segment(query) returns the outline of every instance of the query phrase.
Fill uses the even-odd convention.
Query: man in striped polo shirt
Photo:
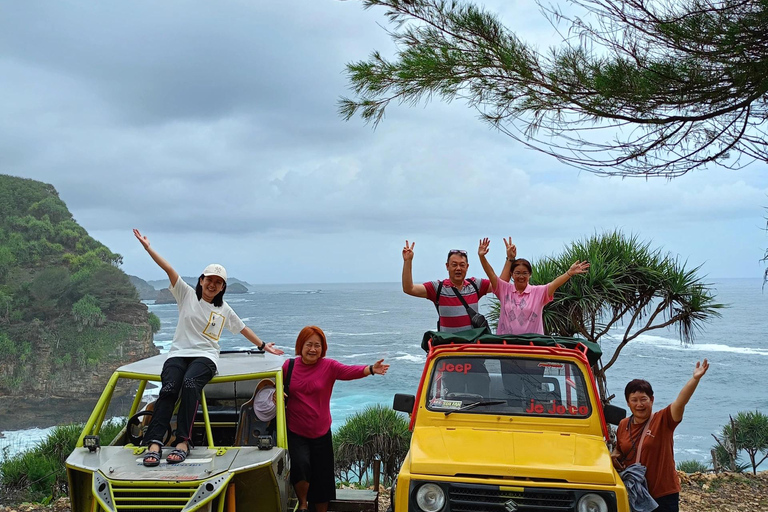
[[[486,279],[466,278],[469,265],[466,251],[460,250],[451,250],[448,254],[446,265],[449,278],[441,281],[432,281],[414,285],[412,275],[412,262],[414,254],[413,250],[415,243],[409,244],[407,240],[403,252],[402,289],[408,295],[427,299],[436,304],[439,311],[439,330],[446,332],[456,332],[472,328],[471,319],[465,307],[454,291],[459,292],[470,308],[479,312],[478,303],[480,298],[490,292],[490,281]],[[438,288],[440,296],[438,300]]]

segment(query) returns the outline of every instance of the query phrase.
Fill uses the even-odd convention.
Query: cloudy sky
[[[374,49],[393,55],[382,10],[364,11],[358,1],[319,0],[263,1],[104,1],[4,2],[0,17],[0,172],[53,183],[77,220],[92,235],[124,256],[124,271],[149,279],[164,277],[131,234],[138,226],[182,275],[194,275],[212,260],[224,264],[232,275],[254,283],[308,283],[400,280],[404,239],[416,241],[415,280],[427,280],[444,274],[445,253],[453,247],[475,251],[479,237],[491,236],[491,262],[503,262],[503,236],[512,236],[522,257],[557,254],[569,241],[617,227],[702,267],[710,277],[759,277],[765,268],[759,261],[768,243],[764,219],[768,198],[767,166],[757,163],[742,171],[702,170],[671,181],[607,179],[571,169],[486,127],[466,105],[434,103],[421,107],[393,106],[375,131],[358,119],[344,123],[336,113],[338,97],[348,94],[343,66],[350,61],[365,59]],[[495,0],[484,3],[520,35],[545,47],[554,34],[530,0]],[[476,273],[482,272],[475,256],[469,260]]]

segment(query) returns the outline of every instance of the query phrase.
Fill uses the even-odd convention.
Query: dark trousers
[[[176,402],[181,397],[177,416],[176,443],[183,442],[190,442],[191,432],[198,406],[200,402],[202,388],[214,377],[216,370],[216,365],[210,359],[203,357],[194,358],[190,357],[170,357],[164,364],[161,375],[162,387],[154,407],[152,419],[144,435],[142,444],[147,445],[157,443],[162,446],[164,437],[170,426],[170,422]]]
[[[679,512],[679,493],[676,493],[668,495],[653,499],[658,503],[658,507],[652,512]]]
[[[308,438],[294,433],[288,430],[287,435],[288,447],[291,463],[290,481],[293,485],[304,480],[310,483],[307,498],[309,503],[313,504],[330,502],[336,498],[336,491],[334,471],[334,457],[332,435],[330,430],[324,435],[318,438]]]

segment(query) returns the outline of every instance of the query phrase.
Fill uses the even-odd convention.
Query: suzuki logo
[[[509,512],[514,512],[518,511],[518,505],[512,500],[508,500],[508,501],[504,503],[504,505],[505,509]]]

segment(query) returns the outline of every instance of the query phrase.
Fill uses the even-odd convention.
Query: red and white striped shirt
[[[440,281],[432,281],[423,283],[427,292],[427,299],[439,305],[439,318],[440,332],[454,332],[471,329],[471,319],[459,297],[453,292],[451,280],[445,279],[442,286],[438,303],[436,293]],[[490,281],[486,279],[478,280],[473,277],[465,280],[461,288],[457,288],[469,306],[479,312],[478,305],[479,299],[490,291]],[[477,285],[478,293],[469,281],[470,279]]]

